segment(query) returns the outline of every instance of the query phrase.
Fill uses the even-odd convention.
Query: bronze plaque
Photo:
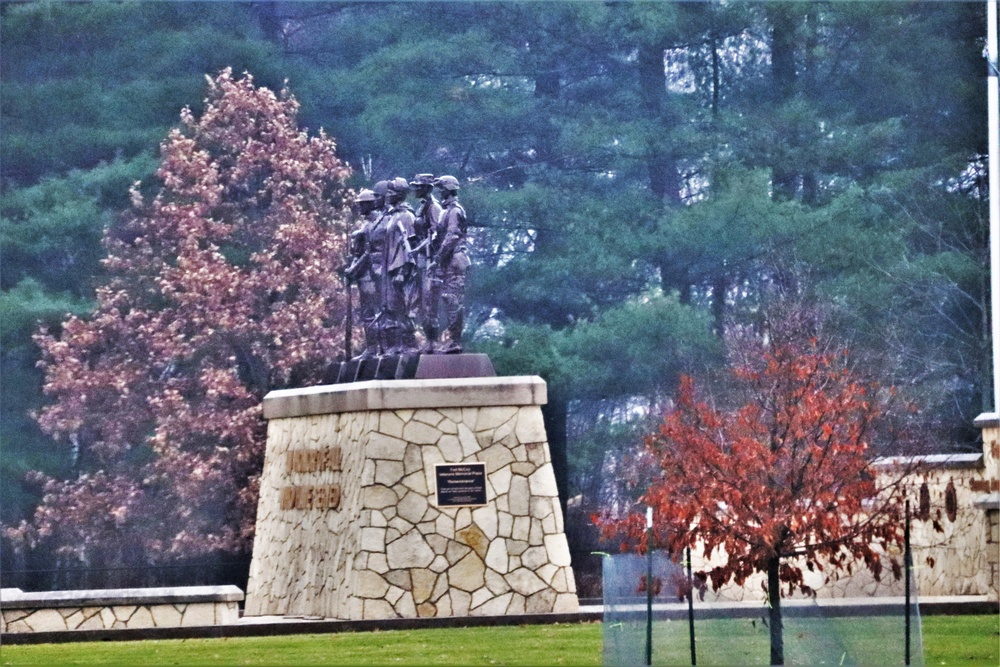
[[[479,462],[458,464],[437,464],[435,468],[437,507],[443,507],[482,506],[487,504],[485,463]]]

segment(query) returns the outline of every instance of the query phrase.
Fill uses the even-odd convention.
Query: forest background
[[[130,184],[151,179],[159,161],[159,146],[185,106],[200,111],[208,77],[228,67],[276,91],[287,86],[300,103],[301,126],[331,135],[357,189],[384,178],[428,172],[458,176],[474,242],[474,266],[466,299],[468,348],[489,353],[501,374],[540,374],[550,385],[545,415],[562,498],[572,500],[567,524],[576,563],[585,563],[591,546],[586,517],[615,494],[626,454],[635,450],[684,372],[705,376],[727,365],[724,342],[730,332],[759,328],[769,299],[790,295],[822,313],[826,325],[880,383],[900,387],[920,409],[911,417],[939,451],[977,451],[973,418],[989,406],[988,237],[986,187],[985,7],[982,2],[193,2],[38,2],[0,3],[0,254],[0,440],[0,523],[7,528],[31,517],[43,495],[30,470],[69,480],[92,471],[70,442],[57,442],[41,431],[33,416],[47,403],[34,335],[41,323],[57,334],[68,313],[87,316],[104,276],[102,234],[128,209]],[[3,539],[3,566],[26,585],[70,585],[53,570],[150,566],[148,554],[128,563],[55,558],[52,544],[25,553]],[[219,578],[238,580],[247,553],[234,569],[221,567]]]

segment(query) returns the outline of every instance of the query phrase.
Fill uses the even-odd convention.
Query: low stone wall
[[[911,544],[917,595],[926,597],[949,596],[995,596],[996,561],[1000,548],[991,538],[989,522],[997,513],[990,514],[983,509],[984,473],[990,469],[991,461],[984,462],[984,454],[958,454],[915,457],[904,460],[886,460],[887,481],[897,465],[915,469],[904,479],[911,505]],[[879,582],[862,565],[853,574],[813,571],[804,571],[805,583],[815,589],[819,598],[841,598],[903,596],[905,583],[893,577],[887,567]],[[725,601],[764,600],[764,575],[759,574],[748,579],[743,586],[728,585],[707,594],[706,599]],[[693,564],[695,570],[708,569],[724,561],[720,553],[709,559],[694,553]],[[902,548],[889,554],[902,564]]]
[[[296,615],[351,620],[567,612],[577,611],[579,606],[540,406],[546,401],[545,383],[538,377],[365,382],[272,393],[265,401],[265,415],[270,419],[245,615]],[[458,506],[444,506],[436,492],[439,465],[481,466],[483,498]]]
[[[1,632],[15,633],[78,630],[124,629],[226,625],[236,623],[239,617],[238,603],[244,598],[243,592],[235,586],[196,586],[192,587],[164,588],[88,590],[24,593],[16,589],[4,589],[0,597]]]

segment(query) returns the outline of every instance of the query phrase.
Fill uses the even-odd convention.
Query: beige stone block
[[[446,573],[437,574],[437,579],[430,597],[431,601],[437,604],[441,599],[449,590],[449,581]]]
[[[28,625],[26,617],[22,619],[8,623],[4,629],[4,633],[13,633],[34,632],[30,625]]]
[[[356,588],[354,590],[354,594],[361,598],[370,599],[379,599],[384,598],[389,588],[389,583],[380,575],[368,570],[358,572]]]
[[[392,489],[382,485],[366,486],[363,491],[363,507],[369,509],[383,509],[391,506],[394,507],[398,501],[398,497]]]
[[[406,449],[407,441],[379,433],[372,433],[368,441],[365,454],[370,458],[403,461]]]
[[[413,531],[416,526],[400,516],[397,516],[389,520],[389,530],[387,530],[387,543],[393,541],[401,535]],[[395,530],[394,538],[389,536],[389,532]]]
[[[388,563],[385,554],[381,553],[371,553],[367,563],[367,568],[379,574],[384,574],[389,571]]]
[[[541,521],[533,518],[531,521],[531,529],[529,533],[529,544],[533,546],[543,544],[544,536],[544,530]]]
[[[398,616],[405,618],[417,618],[417,612],[412,595],[407,592],[402,595],[397,602],[394,603],[394,607]]]
[[[543,519],[551,515],[553,511],[553,504],[557,504],[558,501],[549,497],[532,497],[530,503],[530,515],[535,519]]]
[[[388,526],[388,519],[385,515],[382,510],[366,510],[369,514],[368,527],[378,527],[383,528]]]
[[[510,449],[501,444],[496,444],[484,449],[480,451],[477,457],[478,460],[485,463],[487,473],[492,476],[496,472],[506,468],[514,462],[514,457]]]
[[[550,563],[546,563],[535,570],[536,574],[544,581],[555,588],[553,580],[563,568],[559,568]],[[566,591],[565,586],[562,591],[562,593]]]
[[[372,552],[380,552],[384,553],[386,549],[386,537],[387,529],[378,527],[361,528],[360,546],[361,550]]]
[[[516,462],[527,462],[527,454],[526,447],[522,444],[518,444],[520,445],[508,447],[514,456]]]
[[[402,532],[396,528],[391,526],[386,529],[386,544],[387,546],[401,537]],[[390,522],[394,521],[390,518]]]
[[[528,569],[521,567],[506,575],[505,579],[514,591],[527,597],[543,589],[547,588],[547,584],[540,579],[534,572]]]
[[[447,561],[452,564],[456,563],[468,553],[472,550],[470,547],[458,541],[449,541],[445,554]]]
[[[181,624],[182,616],[181,612],[171,605],[153,605],[150,610],[153,623],[155,627],[179,627]]]
[[[509,513],[509,500],[508,495],[502,495],[496,498],[495,503],[498,511],[505,512]]]
[[[556,566],[567,567],[571,565],[570,553],[567,540],[564,533],[559,533],[545,536],[544,540],[545,548],[548,553],[550,562]]]
[[[442,415],[444,419],[456,425],[462,422],[463,417],[461,408],[447,407],[440,407],[437,411]]]
[[[551,465],[543,465],[528,478],[530,493],[535,496],[552,497],[558,497],[558,492],[554,475],[553,469]]]
[[[472,513],[474,525],[479,527],[488,540],[495,540],[498,534],[498,514],[495,506],[486,506],[474,509]]]
[[[406,593],[406,591],[396,586],[390,586],[385,596],[386,601],[390,603],[396,610],[399,614],[399,610],[397,604],[403,597]]]
[[[507,540],[507,549],[509,554],[519,556],[530,547],[526,540]]]
[[[441,513],[435,521],[436,532],[440,535],[448,539],[453,539],[455,536],[455,525],[454,518],[445,513]]]
[[[388,545],[386,551],[389,567],[393,569],[414,568],[427,568],[433,561],[436,555],[421,535],[415,531],[411,531]]]
[[[515,593],[509,592],[498,597],[493,597],[484,601],[477,606],[474,595],[471,615],[478,616],[501,616],[506,614]]]
[[[443,616],[445,617],[454,615],[451,596],[450,594],[445,594],[438,600],[435,603],[437,607],[438,616]]]
[[[525,443],[528,459],[530,462],[539,467],[550,461],[548,454],[548,448],[546,442],[530,442]]]
[[[396,413],[392,411],[387,410],[379,412],[379,432],[384,435],[389,436],[394,438],[405,439],[404,432],[404,420]]]
[[[427,478],[422,470],[418,470],[403,478],[402,483],[405,487],[425,497],[430,496],[427,484]]]
[[[515,406],[496,406],[492,407],[483,407],[479,409],[475,426],[476,432],[488,431],[492,431],[504,424],[511,421],[519,412],[519,408]]]
[[[431,426],[437,426],[445,417],[438,411],[434,409],[418,409],[413,412],[412,421],[418,421]]]
[[[489,545],[490,540],[478,525],[473,524],[468,527],[456,532],[456,539],[459,543],[467,545],[477,552],[480,558],[485,558]]]
[[[114,613],[110,607],[102,607],[100,614],[103,628],[111,628],[117,620]]]
[[[411,421],[406,426],[403,431],[402,437],[408,442],[418,445],[434,445],[438,443],[442,436],[441,430],[435,426],[419,421]]]
[[[498,512],[498,536],[505,538],[512,538],[514,518],[513,515],[506,512]]]
[[[214,625],[215,619],[214,605],[211,603],[192,603],[187,605],[182,615],[181,626],[185,627],[202,626],[209,626]]]
[[[507,550],[506,540],[499,539],[491,542],[485,558],[486,565],[500,574],[506,574],[508,565],[509,557]]]
[[[420,446],[410,443],[405,450],[403,462],[404,466],[404,474],[409,475],[421,471],[423,464]]]
[[[443,434],[440,439],[437,446],[443,457],[445,462],[453,463],[462,462],[464,457],[461,443],[456,435]]]
[[[23,622],[34,632],[64,631],[69,629],[67,625],[66,620],[56,609],[38,609],[23,619]],[[16,625],[12,622],[11,626]]]
[[[135,605],[122,605],[120,606],[111,606],[110,608],[116,620],[119,621],[127,622],[135,612],[137,608]]]
[[[521,556],[521,561],[524,567],[534,570],[538,569],[549,562],[549,557],[546,548],[542,546],[528,548]]]
[[[127,627],[131,629],[140,628],[148,628],[155,627],[154,620],[150,608],[146,606],[139,606],[131,617],[127,623]],[[213,615],[213,625],[214,623],[214,613]]]
[[[462,530],[472,525],[472,514],[470,508],[463,507],[456,512],[455,527],[456,531]]]
[[[417,568],[410,571],[412,586],[412,592],[414,603],[418,605],[430,599],[434,589],[434,586],[439,576],[429,569]]]
[[[482,605],[488,600],[494,599],[494,594],[489,589],[485,587],[473,592],[470,607],[473,611]]]
[[[476,553],[472,552],[468,554],[449,569],[449,581],[452,587],[471,593],[485,585],[485,565]]]
[[[239,612],[238,603],[234,602],[216,602],[215,607],[216,625],[226,625],[235,624],[239,619]]]
[[[57,610],[63,615],[66,628],[70,630],[76,629],[84,621],[84,616],[82,608],[71,608],[73,609]]]
[[[460,443],[464,457],[471,457],[480,451],[480,445],[472,429],[467,424],[463,423],[458,425],[458,439]]]
[[[435,557],[430,566],[430,569],[436,573],[442,573],[448,570],[451,565],[445,556],[440,555]]]
[[[386,580],[393,585],[407,591],[412,589],[411,575],[409,570],[393,570],[385,576]]]
[[[423,533],[426,541],[436,555],[442,555],[446,553],[448,545],[450,541],[446,538],[436,533]],[[434,526],[433,522],[430,526]]]
[[[457,616],[468,616],[471,606],[471,594],[458,589],[452,588],[448,597],[451,597],[452,615]]]
[[[398,516],[413,524],[419,523],[422,519],[428,508],[428,503],[424,496],[410,490],[399,502],[397,506],[397,512]]]
[[[541,411],[540,406],[522,407],[517,417],[517,425],[515,430],[515,434],[518,442],[523,444],[528,443],[546,442],[547,438]]]
[[[511,480],[510,489],[508,496],[509,506],[509,512],[516,517],[528,516],[530,511],[530,492],[527,478],[519,475],[514,475]]]
[[[429,618],[437,616],[437,608],[433,603],[425,602],[417,605],[417,616],[420,618]]]
[[[512,535],[513,539],[519,541],[523,541],[527,545],[529,538],[531,526],[531,519],[527,516],[515,516],[514,521]]]
[[[509,466],[513,474],[527,477],[533,474],[538,468],[532,463],[525,461],[516,461]]]
[[[514,593],[506,611],[506,615],[520,615],[525,613],[525,606],[526,598],[520,594]]]
[[[580,610],[579,600],[575,593],[565,593],[557,595],[552,611],[554,613],[578,613]]]
[[[526,599],[526,612],[531,614],[540,613],[551,613],[558,595],[551,589],[545,589],[537,592]]]
[[[397,617],[395,610],[389,603],[384,600],[365,599],[364,601],[363,614],[363,620],[383,620]]]
[[[443,454],[437,447],[429,446],[421,447],[422,459],[423,461],[422,470],[425,477],[425,484],[428,490],[432,492],[436,489],[435,468],[437,464],[445,462]]]
[[[78,625],[76,629],[81,630],[97,630],[106,628],[99,608],[89,608],[90,612],[85,612],[83,622]],[[173,609],[172,606],[166,605],[167,608]]]
[[[509,467],[504,467],[489,475],[488,478],[490,483],[493,487],[494,491],[497,496],[501,496],[509,493],[512,475],[511,471]]]
[[[389,487],[393,486],[399,482],[402,478],[404,473],[403,461],[378,460],[376,464],[375,483]]]
[[[501,574],[491,569],[487,569],[485,575],[485,582],[488,589],[495,595],[500,595],[509,591],[510,587],[509,585]]]

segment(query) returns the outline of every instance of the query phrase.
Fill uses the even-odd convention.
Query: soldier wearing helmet
[[[431,241],[431,261],[429,266],[430,282],[424,327],[428,339],[425,349],[430,352],[457,353],[462,351],[461,339],[464,322],[464,295],[467,271],[471,264],[467,247],[467,224],[465,211],[456,198],[460,185],[454,176],[446,175],[434,180],[434,186],[442,192],[442,212],[437,229]],[[441,347],[438,343],[439,325],[439,309],[444,304],[445,327],[449,335],[449,341]]]
[[[368,358],[378,354],[378,337],[374,323],[379,307],[379,295],[377,275],[374,269],[372,246],[372,231],[381,213],[376,210],[376,194],[371,190],[360,190],[354,201],[358,213],[362,219],[360,227],[352,233],[350,246],[352,258],[352,263],[345,273],[345,277],[348,283],[357,283],[359,288],[359,315],[364,328],[365,338],[365,348],[358,358]]]
[[[373,236],[382,255],[381,268],[381,309],[376,319],[380,345],[383,352],[397,354],[416,349],[415,327],[409,312],[410,308],[407,297],[408,283],[413,273],[413,262],[410,243],[413,232],[413,211],[405,202],[409,188],[405,179],[398,177],[384,182],[386,208],[374,228]]]
[[[433,185],[435,178],[433,174],[417,174],[409,184],[420,202],[415,213],[415,238],[413,242],[416,274],[413,283],[415,299],[411,313],[423,327],[426,322],[426,307],[429,287],[427,267],[431,256],[430,244],[438,225],[442,209],[440,204],[433,195]]]

